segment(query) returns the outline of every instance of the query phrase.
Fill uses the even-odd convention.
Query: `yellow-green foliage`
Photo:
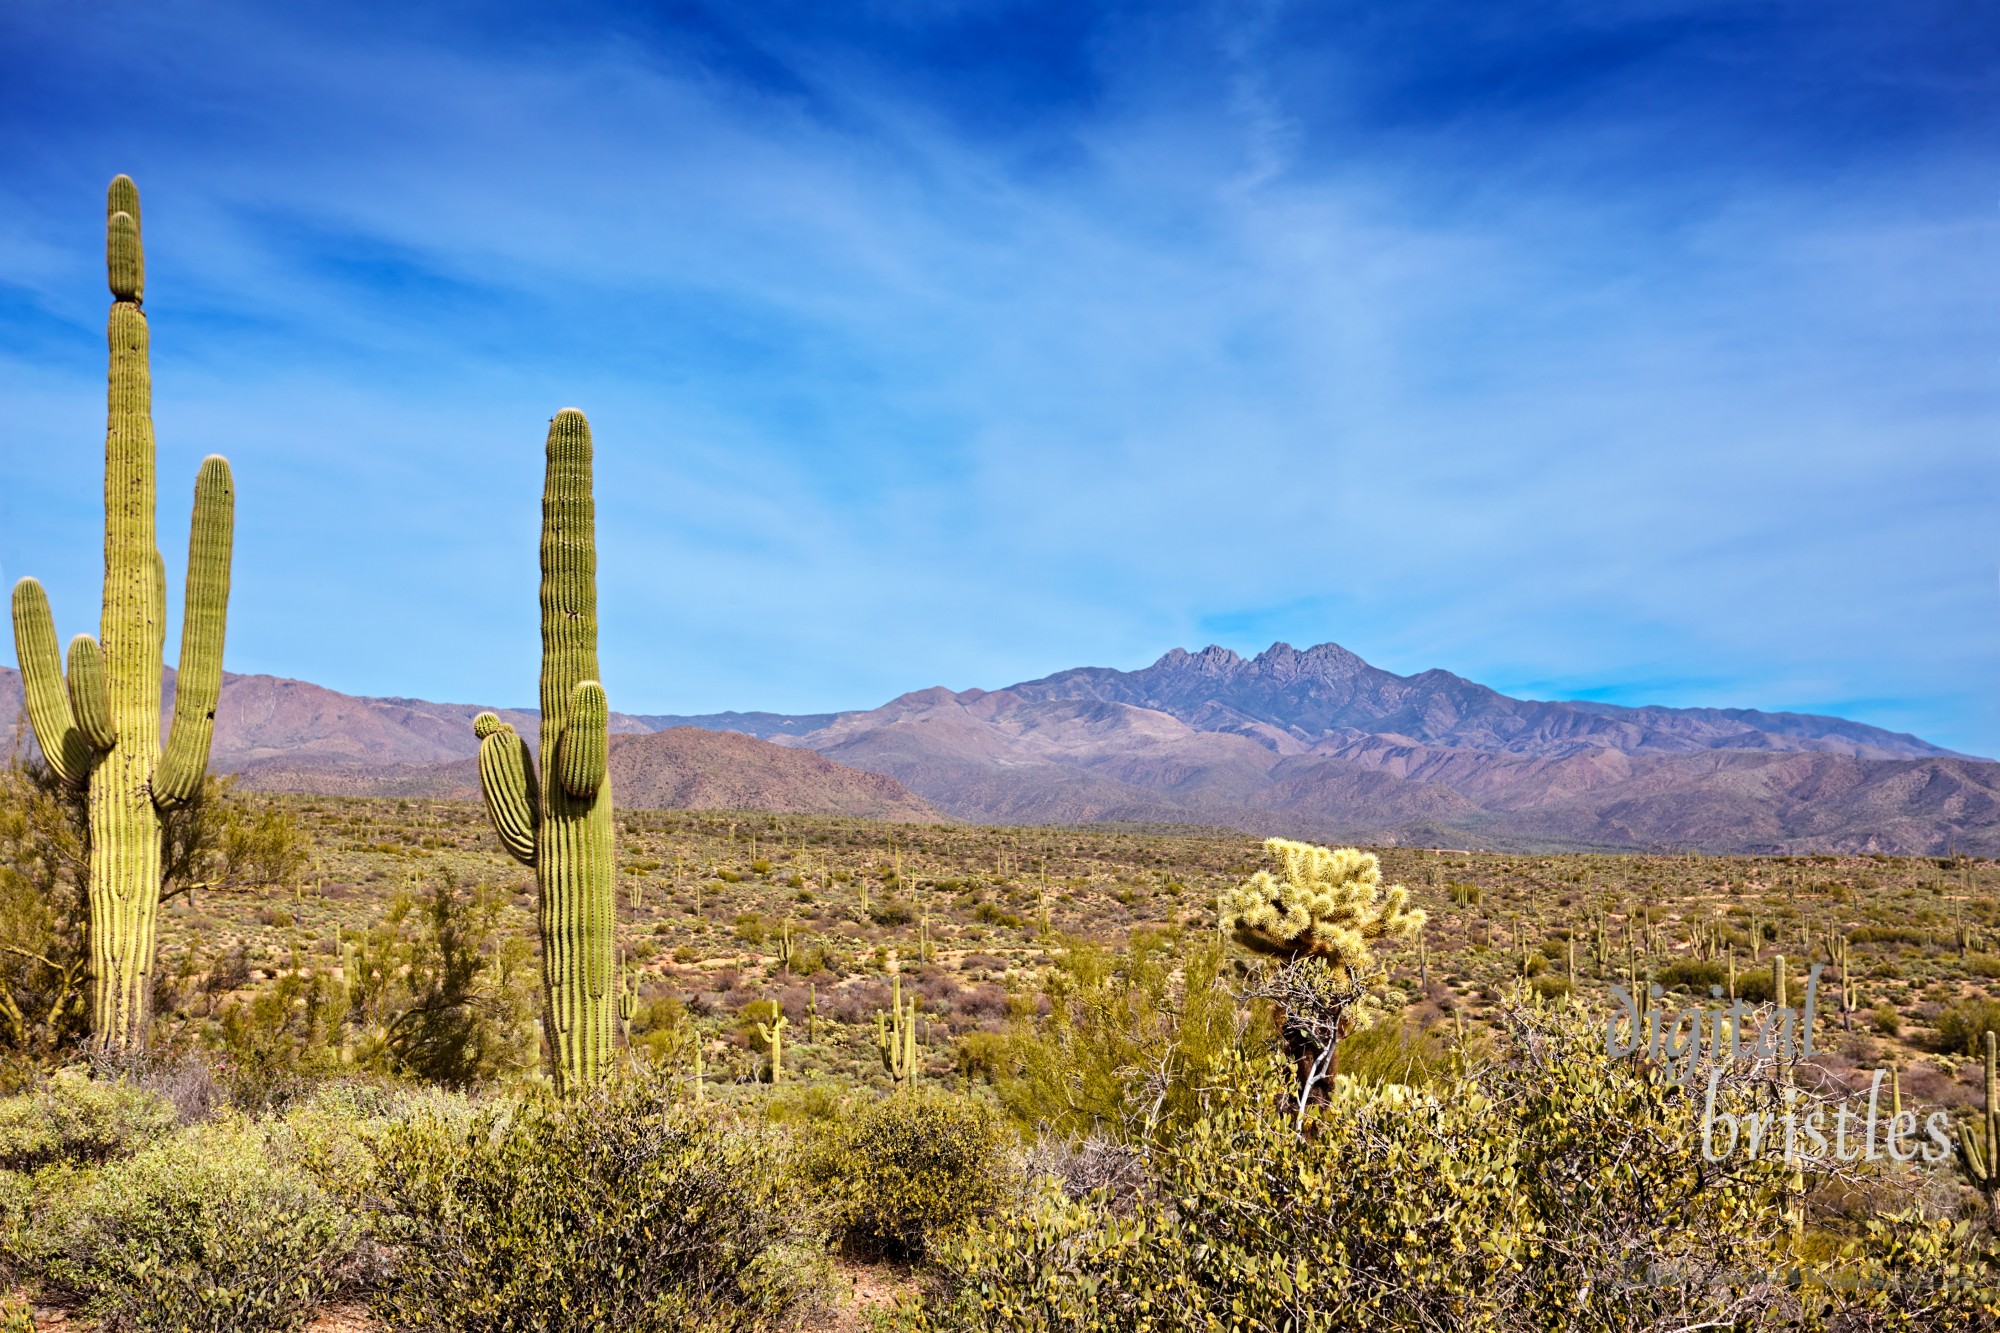
[[[171,1132],[177,1122],[173,1107],[158,1095],[123,1082],[91,1079],[75,1071],[62,1071],[33,1091],[0,1100],[0,1170],[29,1171],[56,1164],[93,1165],[126,1156]]]
[[[848,1242],[864,1253],[902,1259],[917,1258],[993,1210],[1003,1198],[1005,1175],[1002,1147],[1005,1139],[993,1110],[981,1101],[921,1086],[903,1089],[852,1111],[837,1121],[822,1122],[805,1170],[807,1179],[837,1202],[837,1221]]]
[[[1044,1331],[1347,1329],[1562,1330],[1691,1327],[1820,1327],[1838,1309],[1894,1318],[1840,1327],[1987,1328],[2000,1313],[1989,1253],[1963,1226],[1898,1217],[1874,1223],[1857,1243],[1805,1265],[1803,1284],[1788,1283],[1784,1271],[1802,1264],[1781,1204],[1791,1176],[1781,1157],[1701,1162],[1699,1092],[1676,1090],[1605,1054],[1600,1030],[1580,1012],[1515,1015],[1517,1041],[1492,1068],[1434,1090],[1346,1085],[1328,1106],[1312,1109],[1303,1134],[1280,1109],[1291,1080],[1274,1059],[1234,1059],[1211,1084],[1209,1106],[1187,1131],[1153,1149],[1137,1198],[1068,1197],[1053,1180],[933,1253],[947,1280],[943,1294],[907,1319],[915,1328]],[[1939,1278],[1981,1275],[1985,1286],[1939,1287]],[[1902,1287],[1869,1284],[1901,1275]]]
[[[564,1098],[541,1094],[480,1110],[424,1112],[382,1133],[373,1192],[385,1211],[380,1224],[401,1255],[376,1303],[393,1328],[461,1333],[581,1333],[585,1330],[726,1330],[768,1327],[806,1302],[827,1279],[812,1216],[787,1191],[783,1145],[774,1134],[743,1123],[727,1124],[673,1098],[668,1076],[614,1075]]]
[[[1023,1127],[1039,1127],[1064,1138],[1099,1133],[1145,1138],[1183,1124],[1198,1108],[1198,1091],[1239,1036],[1237,1004],[1224,972],[1223,949],[1207,937],[1191,941],[1179,931],[1136,931],[1122,952],[1070,937],[1056,953],[1045,983],[1052,1008],[1046,1018],[1020,1017],[1009,1029],[1007,1051],[994,1062],[1012,1070],[996,1082],[1003,1106]]]
[[[0,1045],[11,1051],[44,1053],[75,1043],[87,1028],[89,976],[87,878],[87,819],[82,798],[43,767],[17,761],[0,769]]]
[[[172,1333],[228,1333],[299,1328],[339,1287],[356,1245],[359,1227],[351,1215],[304,1174],[271,1155],[262,1130],[239,1122],[225,1122],[184,1132],[122,1161],[83,1173],[59,1167],[36,1178],[27,1223],[10,1238],[11,1259],[37,1273],[52,1294],[68,1295],[110,1328]]]
[[[1426,920],[1426,913],[1408,907],[1408,890],[1397,884],[1384,891],[1377,855],[1351,848],[1331,849],[1274,837],[1263,848],[1280,862],[1281,873],[1262,871],[1220,897],[1221,925],[1245,946],[1262,953],[1293,959],[1316,957],[1357,976],[1371,963],[1371,943],[1378,940],[1414,940]]]

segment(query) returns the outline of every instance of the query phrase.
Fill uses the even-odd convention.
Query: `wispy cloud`
[[[244,496],[230,663],[364,691],[520,702],[532,691],[534,550],[541,422],[560,405],[584,406],[597,428],[607,675],[622,708],[853,707],[931,683],[995,685],[1084,662],[1135,666],[1174,644],[1337,640],[1396,670],[1444,666],[1503,688],[1657,702],[1836,708],[1981,753],[2000,753],[2000,595],[1996,223],[1992,25],[1917,30],[1840,5],[1821,15],[1670,4],[1551,8],[1530,25],[1483,6],[1224,6],[1137,17],[1064,5],[717,11],[671,23],[610,6],[472,30],[445,11],[29,7],[0,22],[0,57],[35,74],[0,96],[0,563],[50,580],[66,632],[94,605],[102,295],[96,193],[121,168],[145,189],[165,516],[174,523],[200,453],[233,456]]]

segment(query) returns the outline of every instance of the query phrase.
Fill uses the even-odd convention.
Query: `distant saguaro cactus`
[[[592,442],[589,424],[580,410],[563,409],[549,428],[541,540],[541,773],[539,782],[524,739],[492,712],[475,718],[482,789],[490,818],[506,851],[536,870],[546,1033],[551,1071],[560,1089],[574,1091],[610,1069],[618,1014],[614,951],[613,814],[608,762],[608,703],[598,676]]]
[[[783,1080],[783,1033],[789,1023],[787,1016],[781,1011],[769,1022],[757,1021],[756,1026],[759,1037],[766,1045],[769,1055],[769,1082],[775,1086]]]
[[[111,294],[105,488],[105,577],[100,640],[79,633],[70,643],[65,677],[46,592],[36,580],[24,577],[12,592],[12,616],[28,716],[45,761],[63,783],[88,793],[90,851],[88,932],[93,976],[93,1033],[101,1049],[127,1051],[144,1043],[152,991],[157,913],[162,882],[163,812],[199,797],[210,751],[220,682],[233,536],[234,485],[227,460],[212,455],[201,464],[196,481],[175,707],[164,755],[159,742],[167,579],[156,541],[155,446],[151,409],[148,324],[142,311],[144,267],[137,186],[122,174],[110,184],[107,201],[107,265]]]
[[[1988,1207],[1989,1222],[2000,1222],[2000,1071],[1996,1071],[1996,1035],[1990,1030],[1984,1033],[1984,1105],[1977,1130],[1961,1123],[1957,1137],[1959,1163],[1968,1180],[1983,1197]]]
[[[893,975],[890,1012],[886,1016],[878,1012],[876,1016],[876,1046],[884,1068],[889,1073],[893,1085],[899,1087],[915,1086],[918,1068],[916,1049],[916,1001],[914,995],[906,1002],[902,999],[900,975]]]

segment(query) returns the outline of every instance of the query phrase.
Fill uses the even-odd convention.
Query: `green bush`
[[[1176,930],[1138,930],[1118,954],[1086,940],[1068,938],[1055,953],[1046,984],[1052,1010],[1045,1020],[1023,1011],[1010,1027],[1008,1061],[1015,1072],[998,1084],[1003,1106],[1021,1126],[1045,1129],[1064,1139],[1104,1133],[1144,1139],[1186,1122],[1198,1109],[1199,1089],[1225,1052],[1239,1044],[1238,1008],[1222,948],[1206,933],[1191,940]],[[1154,1070],[1162,1076],[1157,1087],[1147,1081]],[[1268,1026],[1257,1037],[1270,1040]]]
[[[1391,1016],[1347,1036],[1338,1046],[1337,1071],[1341,1078],[1364,1084],[1399,1083],[1425,1085],[1450,1075],[1453,1058],[1438,1027],[1419,1029]]]
[[[1534,994],[1544,1001],[1564,999],[1574,994],[1574,985],[1567,977],[1546,974],[1533,976],[1530,981],[1530,987]]]
[[[865,1254],[900,1259],[919,1259],[937,1244],[993,1210],[1004,1196],[1003,1137],[996,1115],[985,1103],[934,1088],[904,1089],[826,1127],[805,1170],[806,1178],[837,1200],[839,1223],[846,1243]]]
[[[1990,1276],[1994,1253],[1963,1225],[1901,1217],[1874,1222],[1858,1245],[1837,1254],[1800,1249],[1784,1212],[1790,1172],[1780,1155],[1702,1162],[1701,1097],[1607,1056],[1598,1024],[1577,1008],[1522,1009],[1509,1009],[1507,1043],[1495,1063],[1435,1091],[1346,1085],[1300,1129],[1289,1104],[1290,1071],[1274,1057],[1231,1057],[1210,1081],[1206,1108],[1185,1131],[1151,1149],[1139,1188],[1072,1196],[1052,1179],[932,1250],[941,1285],[904,1311],[905,1328],[1020,1333],[1132,1333],[1186,1329],[1578,1330],[1615,1328],[1794,1327],[1889,1328],[1990,1328],[2000,1307]],[[1729,1110],[1760,1105],[1758,1088],[1724,1090]]]
[[[916,919],[915,909],[909,902],[893,899],[883,899],[875,902],[868,908],[867,915],[877,926],[891,927],[906,925]]]
[[[487,1333],[751,1329],[765,1326],[801,1307],[825,1280],[813,1217],[786,1194],[782,1143],[768,1130],[725,1124],[673,1099],[669,1078],[642,1073],[619,1078],[566,1100],[539,1093],[498,1108],[423,1112],[381,1134],[374,1187],[383,1211],[380,1223],[397,1256],[375,1304],[396,1329]]]
[[[269,1155],[262,1132],[238,1122],[192,1129],[119,1162],[84,1173],[58,1168],[38,1178],[28,1221],[11,1246],[16,1265],[57,1292],[77,1300],[108,1328],[184,1333],[230,1333],[301,1328],[340,1287],[356,1252],[358,1228],[351,1216],[302,1173]]]
[[[1736,998],[1748,1005],[1775,1003],[1775,990],[1771,967],[1768,962],[1762,965],[1740,970],[1737,977]],[[1795,973],[1788,970],[1787,999],[1792,1006],[1802,1004],[1804,997],[1799,987],[1804,983]]]
[[[1683,958],[1669,962],[1653,972],[1653,981],[1666,989],[1692,992],[1706,1001],[1712,986],[1721,985],[1726,987],[1729,981],[1729,966],[1723,962]],[[1768,975],[1764,981],[1768,991]]]
[[[1983,1049],[1983,1034],[1988,1031],[2000,1032],[2000,1002],[1984,999],[1970,999],[1947,1006],[1935,1020],[1938,1050],[1971,1057]]]
[[[176,1126],[175,1110],[165,1098],[127,1083],[93,1079],[73,1071],[62,1071],[33,1091],[0,1099],[0,1170],[29,1171],[56,1164],[92,1165],[131,1155],[147,1144],[170,1133]]]

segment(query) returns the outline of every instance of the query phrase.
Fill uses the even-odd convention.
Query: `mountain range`
[[[1332,643],[1301,651],[1280,643],[1250,659],[1219,647],[1171,651],[1141,671],[1083,667],[997,690],[920,689],[874,709],[825,714],[615,715],[614,788],[626,804],[749,806],[1001,823],[1161,822],[1218,825],[1324,839],[1517,848],[1696,848],[1713,852],[1854,851],[2000,854],[2000,764],[1842,718],[1755,710],[1645,707],[1516,699],[1440,669],[1400,677]],[[479,706],[354,697],[273,676],[230,676],[219,707],[214,763],[253,788],[474,796],[471,721]],[[10,718],[19,678],[0,673],[0,723]],[[537,715],[503,708],[500,714],[532,739]],[[830,765],[807,773],[796,766],[816,756]]]

